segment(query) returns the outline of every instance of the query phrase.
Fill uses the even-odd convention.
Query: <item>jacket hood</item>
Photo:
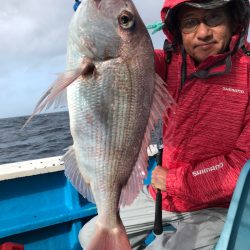
[[[175,10],[184,3],[187,2],[196,2],[198,1],[186,0],[165,0],[161,12],[161,16],[162,22],[166,24],[163,29],[163,31],[167,38],[170,43],[176,44],[178,42],[174,40],[177,36],[176,37],[176,33],[175,22],[176,24],[175,15]],[[249,20],[249,0],[232,0],[227,2],[232,2],[236,7],[235,11],[234,9],[234,14],[239,16],[240,21],[239,29],[237,29],[239,33],[244,34],[242,35],[246,37],[248,32]],[[205,2],[207,2],[207,0],[203,0],[205,1],[199,1],[200,3]]]

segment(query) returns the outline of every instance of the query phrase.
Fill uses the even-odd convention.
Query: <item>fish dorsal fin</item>
[[[78,167],[77,164],[75,153],[73,146],[72,145],[63,157],[63,159],[65,166],[65,176],[69,179],[71,183],[81,195],[89,201],[93,203],[95,203],[95,202],[91,189],[90,185],[85,181],[83,176]]]
[[[147,174],[148,158],[147,151],[147,147],[149,146],[151,138],[151,133],[154,129],[158,121],[167,113],[167,109],[171,107],[175,102],[171,96],[168,92],[166,87],[166,83],[162,80],[158,74],[156,74],[154,95],[152,104],[148,123],[138,158],[132,173],[126,185],[122,190],[120,199],[119,206],[123,206],[130,205],[134,200],[142,189],[144,180]]]

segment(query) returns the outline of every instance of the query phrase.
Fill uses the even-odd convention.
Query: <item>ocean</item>
[[[68,147],[72,145],[73,141],[70,133],[69,124],[69,118],[68,111],[61,112],[42,114],[34,116],[28,125],[23,130],[22,127],[30,116],[17,117],[0,119],[0,164],[16,162],[49,157],[63,155]],[[157,144],[161,146],[162,142],[160,134],[161,128],[161,123],[160,120],[152,134],[151,144]]]
[[[22,127],[27,120],[29,116],[20,117],[16,117],[0,119],[0,164],[10,163],[20,161],[63,155],[65,151],[72,143],[72,139],[69,128],[69,119],[68,112],[64,111],[64,112],[51,113],[36,115],[22,131]]]

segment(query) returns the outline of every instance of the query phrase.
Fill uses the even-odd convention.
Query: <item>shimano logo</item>
[[[218,164],[207,168],[191,172],[193,173],[191,174],[195,177],[199,175],[205,174],[210,172],[219,170],[220,169],[224,166],[223,162],[222,162]]]
[[[236,89],[227,87],[223,87],[223,90],[226,91],[237,93],[242,94],[246,93],[243,91],[245,90]]]

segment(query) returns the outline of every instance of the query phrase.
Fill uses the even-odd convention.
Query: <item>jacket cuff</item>
[[[181,191],[181,186],[183,186],[183,174],[184,176],[183,170],[182,168],[178,168],[176,169],[169,169],[167,174],[166,185],[166,190],[167,194],[171,195],[175,195]]]

